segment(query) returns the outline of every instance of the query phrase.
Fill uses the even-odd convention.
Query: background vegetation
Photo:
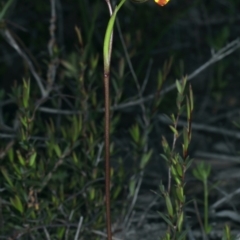
[[[239,19],[240,1],[172,0],[163,8],[150,1],[143,4],[126,3],[119,13],[113,44],[111,87],[112,120],[111,124],[112,206],[113,230],[115,239],[156,239],[162,236],[166,238],[168,232],[172,233],[171,226],[176,219],[171,217],[171,210],[167,204],[168,170],[173,163],[164,160],[164,153],[170,159],[178,154],[183,157],[182,150],[183,139],[181,133],[184,126],[191,126],[192,133],[188,153],[193,161],[182,182],[185,197],[183,229],[188,231],[187,239],[226,237],[230,240],[227,224],[235,237],[239,232],[239,154],[238,150],[239,138],[239,66],[240,62]],[[73,1],[57,0],[45,1],[13,0],[5,1],[1,0],[1,4],[0,87],[0,239],[105,239],[103,135],[103,75],[102,44],[109,16],[105,0],[77,0]],[[190,97],[188,82],[183,93],[175,84],[176,79],[182,80],[185,75],[191,83],[194,95],[194,110],[190,120],[185,108],[179,109],[179,95]],[[175,193],[170,198],[175,210],[178,206]],[[164,117],[172,114],[177,117],[177,121]],[[171,235],[171,239],[180,239],[183,235]],[[173,173],[173,188],[178,183]],[[166,142],[170,145],[170,158]],[[186,97],[181,104],[186,106]]]

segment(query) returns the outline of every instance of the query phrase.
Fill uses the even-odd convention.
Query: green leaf
[[[178,216],[177,227],[179,232],[181,232],[183,223],[183,221],[184,215],[182,210],[179,217]]]
[[[10,198],[10,201],[15,208],[22,214],[24,210],[23,207],[22,203],[19,197],[16,195],[15,198]]]
[[[18,159],[21,165],[24,166],[26,165],[26,162],[23,158],[20,151],[18,150],[16,151]]]
[[[162,185],[162,181],[159,186],[160,191],[164,196],[165,192],[165,188],[163,184]]]
[[[194,102],[193,93],[191,85],[189,85],[189,95],[190,105],[191,113],[193,111],[194,107]]]
[[[188,97],[189,96],[186,96],[186,100],[187,104],[186,102],[187,110],[187,118],[189,122],[191,115],[191,106],[190,101]]]
[[[14,0],[10,0],[7,2],[6,3],[0,13],[0,21],[4,18],[7,12]]]
[[[136,124],[133,126],[132,127],[129,131],[131,136],[135,143],[138,143],[140,138],[140,132],[138,124]]]
[[[132,178],[129,183],[129,187],[130,197],[132,197],[133,196],[135,192],[136,180],[133,178]]]
[[[158,212],[159,214],[168,225],[172,227],[170,228],[174,228],[174,227],[173,223],[169,220],[171,219],[168,219],[165,215],[160,212]]]
[[[153,152],[152,148],[148,153],[143,154],[143,155],[141,159],[140,165],[140,169],[144,169],[144,168],[150,159]]]
[[[189,144],[188,136],[188,132],[186,128],[184,126],[183,133],[183,141],[184,139],[183,150],[186,151],[187,151]]]
[[[4,167],[1,167],[1,171],[5,179],[11,187],[12,189],[14,187],[13,183],[10,178],[7,171]]]
[[[94,200],[96,193],[95,189],[93,188],[91,188],[90,191],[90,199],[91,201]]]
[[[209,225],[208,224],[206,231],[207,235],[208,234],[212,231],[212,227]]]
[[[171,218],[173,217],[173,208],[171,200],[168,194],[169,193],[165,194],[165,200],[167,208],[168,213]]]
[[[183,240],[186,239],[187,233],[187,231],[183,231],[180,235],[180,237],[179,235],[177,239],[179,240]]]
[[[63,239],[65,231],[65,229],[63,226],[61,229],[60,227],[57,231],[58,240],[59,239]]]
[[[159,155],[162,157],[168,164],[169,162],[169,160],[166,155],[162,154]]]
[[[37,154],[35,150],[34,151],[30,157],[29,162],[29,166],[33,167],[31,166],[35,165],[36,159]]]
[[[178,93],[182,93],[182,87],[179,81],[180,80],[176,80],[176,85],[178,92]]]
[[[23,104],[24,108],[27,108],[29,104],[30,87],[30,81],[23,80]]]
[[[162,86],[163,82],[163,78],[161,70],[158,71],[157,84],[157,89],[160,90]]]
[[[127,0],[122,0],[119,4],[115,9],[108,23],[108,24],[105,35],[104,40],[103,52],[104,60],[104,67],[105,69],[109,69],[110,65],[110,52],[111,46],[110,48],[111,43],[111,39],[113,31],[113,29],[115,21],[117,14],[117,13],[121,7],[125,2]]]
[[[170,125],[171,126],[169,126],[173,133],[177,136],[178,136],[178,132],[176,128],[175,127]]]
[[[55,152],[60,159],[61,156],[61,150],[59,146],[60,145],[55,144],[54,147]]]
[[[26,129],[27,127],[27,118],[25,117],[20,117],[20,120],[22,124]]]
[[[185,170],[189,170],[187,169],[191,166],[194,159],[190,159],[190,161],[188,157],[186,160],[187,160],[187,164]]]
[[[8,153],[8,157],[11,163],[13,162],[14,158],[14,152],[12,147],[8,150],[7,155]]]

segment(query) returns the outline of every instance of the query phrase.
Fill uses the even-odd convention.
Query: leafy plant
[[[203,162],[200,162],[193,170],[193,175],[194,175],[196,179],[200,180],[203,184],[204,190],[204,229],[207,234],[211,232],[212,228],[208,223],[208,217],[209,219],[208,212],[208,194],[209,196],[208,187],[208,178],[210,174],[211,170],[211,166],[210,165]]]

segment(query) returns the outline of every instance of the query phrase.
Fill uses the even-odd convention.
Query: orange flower
[[[154,0],[158,5],[162,6],[166,5],[169,1],[170,0]]]

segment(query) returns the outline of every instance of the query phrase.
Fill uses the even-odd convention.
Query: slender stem
[[[107,240],[112,240],[111,223],[111,213],[110,206],[111,208],[110,195],[110,187],[111,183],[110,168],[110,102],[109,81],[110,77],[111,55],[112,51],[113,33],[113,29],[116,18],[117,13],[126,0],[122,0],[113,12],[111,7],[110,0],[106,0],[109,10],[110,16],[111,16],[109,21],[105,35],[103,48],[104,70],[104,91],[105,101],[104,99],[105,107],[105,126],[104,130],[105,138],[105,193],[106,215],[107,238]]]
[[[105,104],[105,127],[104,131],[105,137],[105,193],[106,201],[105,199],[106,209],[106,213],[107,233],[107,238],[108,240],[112,240],[111,223],[110,196],[110,185],[111,181],[110,176],[110,103],[109,96],[110,98],[109,89],[109,72],[105,72],[104,75],[104,84]]]
[[[109,88],[110,72],[110,63],[112,48],[113,35],[113,31],[112,30],[108,45],[108,56],[104,56],[104,99],[104,107],[105,109],[104,122],[105,154],[105,198],[106,216],[107,238],[107,240],[112,240],[111,221],[111,211],[110,190],[111,181],[110,172],[110,98]],[[110,16],[112,16],[112,9],[111,4],[109,0],[106,0],[107,5],[108,5]],[[106,57],[109,59],[108,63],[107,65]]]
[[[204,225],[205,233],[208,233],[208,191],[207,180],[205,180],[203,181],[204,185]]]

